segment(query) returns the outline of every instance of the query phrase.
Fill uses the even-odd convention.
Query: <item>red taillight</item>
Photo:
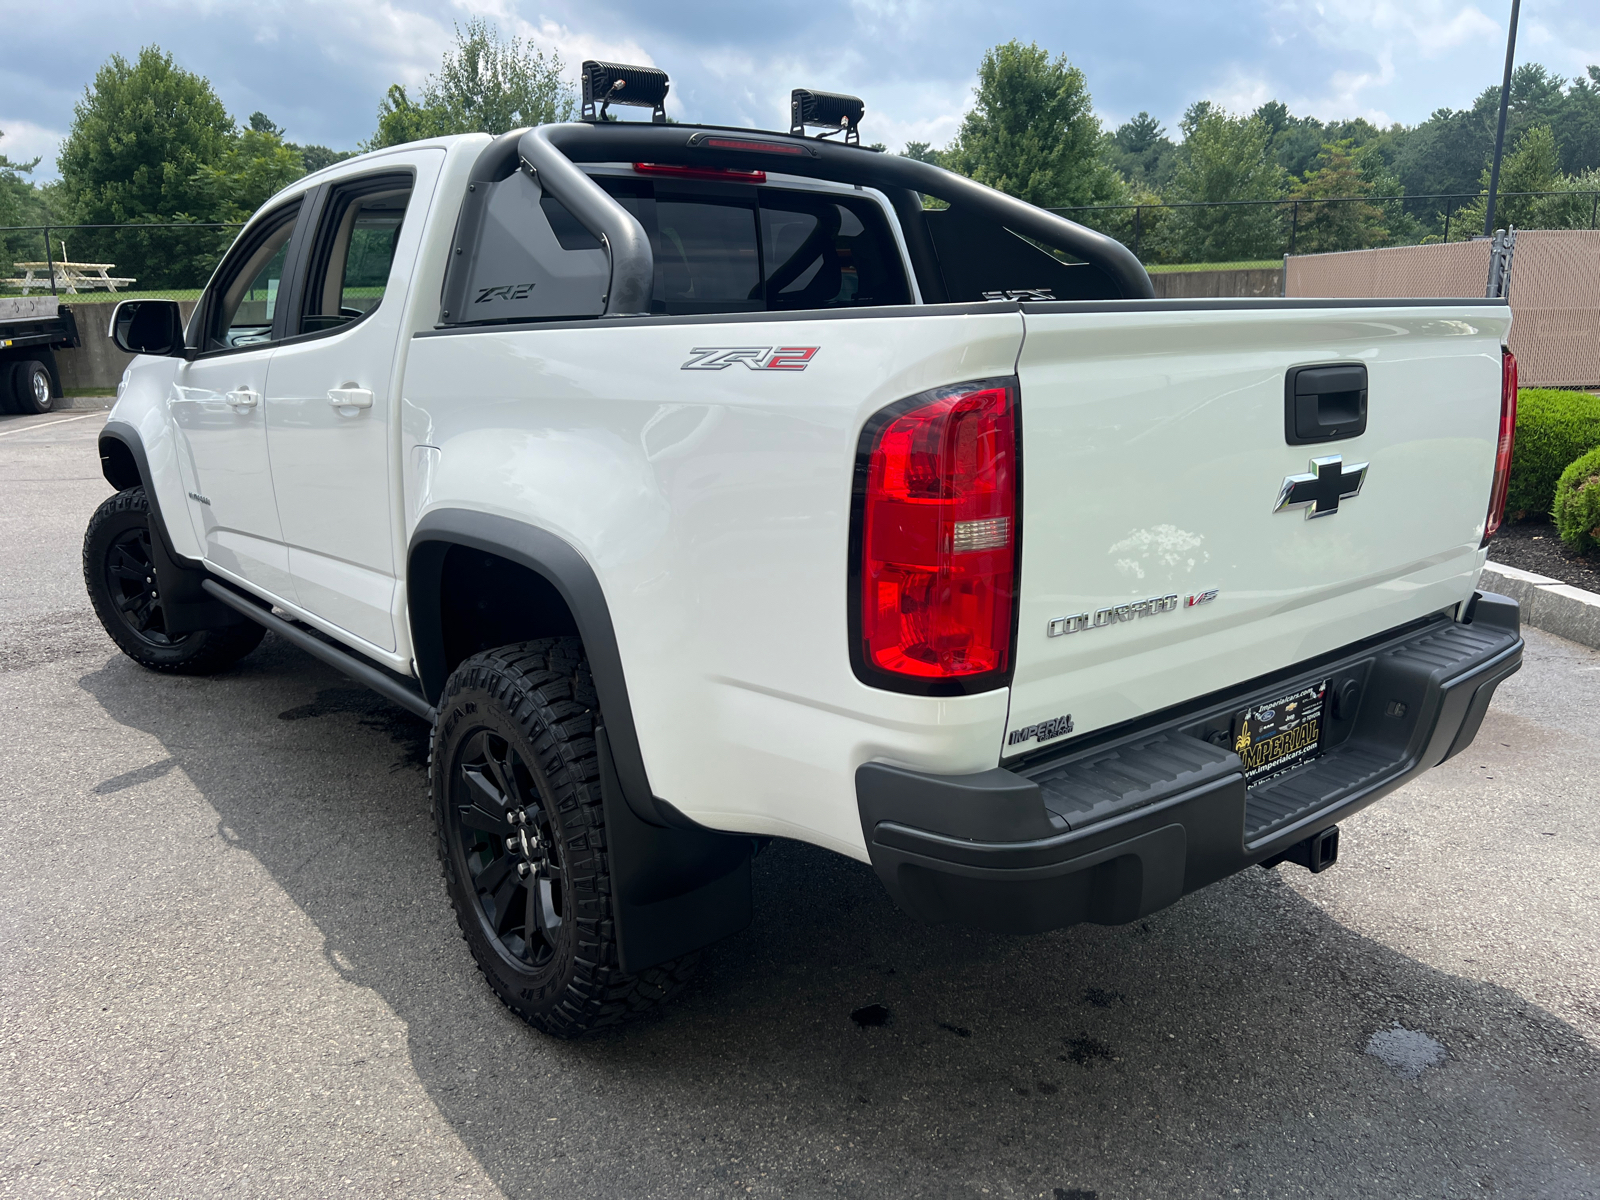
[[[652,163],[636,162],[632,165],[636,172],[671,176],[696,180],[752,183],[757,184],[766,182],[766,172],[762,170],[749,170],[730,168],[705,168]]]
[[[988,382],[938,390],[887,411],[869,425],[863,438],[864,482],[859,498],[859,663],[868,682],[884,682],[880,674],[931,684],[946,680],[966,685],[1000,686],[1010,666],[1018,534],[1017,412],[1012,384]]]
[[[1502,366],[1502,389],[1500,423],[1491,495],[1484,534],[1480,546],[1487,545],[1502,524],[1514,446],[1517,402],[1518,372],[1515,356],[1509,349],[1503,349]]]

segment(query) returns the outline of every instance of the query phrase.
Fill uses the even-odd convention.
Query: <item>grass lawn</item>
[[[1144,264],[1149,274],[1225,270],[1264,269],[1282,269],[1282,259],[1266,260],[1180,264]]]

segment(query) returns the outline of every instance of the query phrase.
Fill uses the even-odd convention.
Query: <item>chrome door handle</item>
[[[259,404],[260,394],[245,386],[225,393],[224,397],[227,403],[237,409],[252,408]]]
[[[370,390],[358,388],[329,389],[328,395],[329,403],[336,408],[355,408],[362,409],[371,408],[373,404],[373,394]]]

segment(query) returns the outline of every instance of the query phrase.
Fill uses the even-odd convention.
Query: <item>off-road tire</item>
[[[55,397],[50,373],[46,364],[37,360],[24,360],[14,364],[10,372],[11,412],[35,415],[52,412]]]
[[[106,632],[126,655],[151,670],[188,675],[212,674],[231,665],[258,646],[265,630],[252,622],[169,635],[150,559],[151,539],[155,536],[145,489],[138,487],[122,491],[104,501],[91,518],[83,542],[83,567],[86,586],[93,608]]]
[[[696,953],[629,976],[619,967],[609,861],[594,730],[600,713],[589,668],[575,637],[524,642],[480,653],[464,661],[445,683],[430,753],[430,781],[444,878],[463,937],[489,985],[510,1010],[542,1032],[569,1039],[617,1023],[665,1002],[687,983],[699,959]]]

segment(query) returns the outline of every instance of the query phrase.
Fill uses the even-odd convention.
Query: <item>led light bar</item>
[[[582,102],[581,119],[594,122],[606,121],[609,104],[614,104],[651,108],[654,123],[665,123],[664,101],[670,87],[669,76],[658,68],[585,60],[581,69]]]
[[[825,137],[834,132],[843,130],[845,142],[859,144],[859,126],[865,111],[863,101],[855,96],[803,89],[794,89],[791,93],[791,134],[803,135],[807,127],[823,128],[828,131],[817,136]]]

